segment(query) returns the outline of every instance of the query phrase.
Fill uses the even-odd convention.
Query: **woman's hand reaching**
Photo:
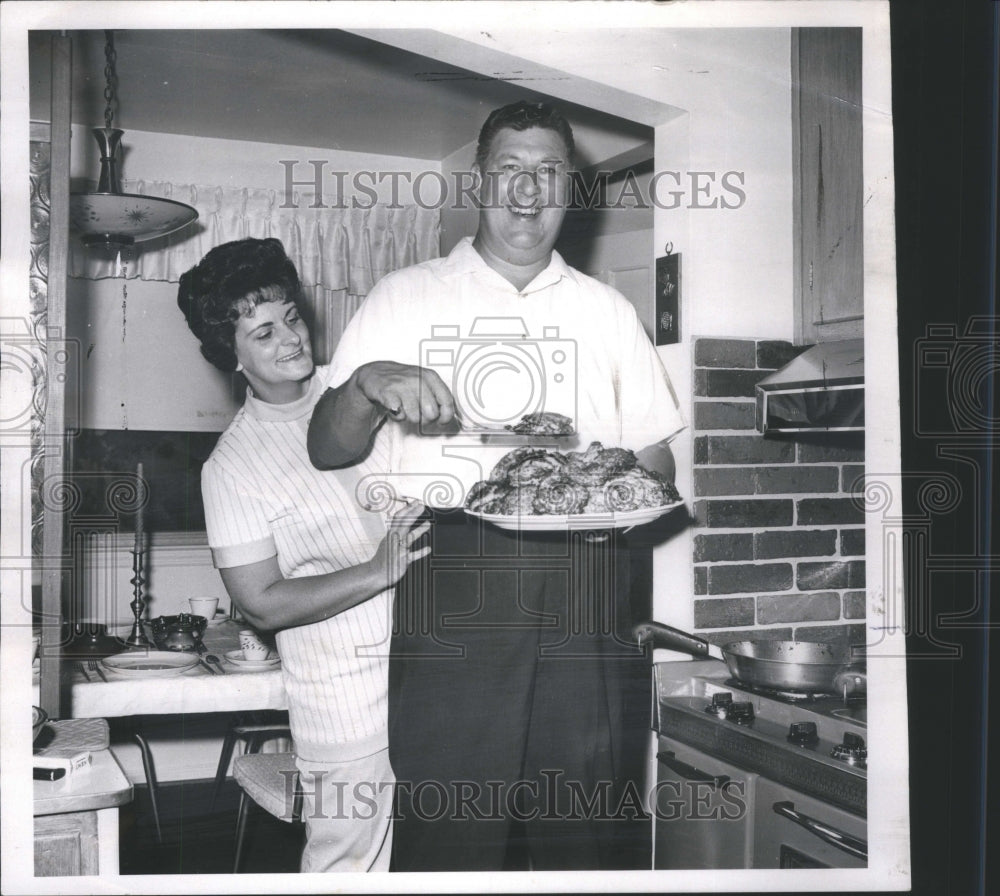
[[[379,545],[375,555],[370,562],[377,575],[384,571],[386,588],[393,586],[401,579],[412,563],[429,554],[431,550],[430,544],[414,549],[415,543],[430,530],[430,524],[427,520],[419,521],[425,510],[424,504],[414,500],[408,503],[389,520],[389,531]]]

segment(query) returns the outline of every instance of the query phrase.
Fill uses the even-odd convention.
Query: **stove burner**
[[[801,692],[784,690],[756,685],[751,685],[737,679],[730,679],[725,682],[726,686],[733,687],[743,691],[789,703],[804,703],[816,701],[828,695],[806,691]]]

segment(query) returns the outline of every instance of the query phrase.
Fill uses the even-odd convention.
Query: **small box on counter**
[[[55,770],[63,770],[64,774],[57,777],[62,777],[89,768],[92,760],[92,755],[90,751],[81,751],[71,755],[35,755],[32,762],[34,769]]]

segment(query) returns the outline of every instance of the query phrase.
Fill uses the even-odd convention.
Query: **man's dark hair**
[[[293,264],[286,254],[280,241],[274,238],[260,239],[249,238],[219,245],[208,252],[200,262],[180,277],[177,302],[191,330],[199,340],[202,355],[221,371],[234,371],[238,365],[234,349],[236,321],[259,304],[266,302],[293,302],[302,313],[300,280]]]
[[[475,161],[481,173],[485,173],[485,166],[495,135],[505,127],[520,131],[535,127],[552,130],[558,133],[566,146],[569,157],[566,161],[571,162],[575,152],[575,145],[571,127],[564,117],[553,107],[547,103],[520,101],[495,110],[490,114],[480,131],[476,152]]]

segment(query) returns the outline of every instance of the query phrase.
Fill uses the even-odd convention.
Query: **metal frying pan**
[[[866,677],[863,667],[851,663],[850,650],[833,644],[815,642],[759,639],[727,643],[721,647],[722,657],[734,678],[749,686],[797,692],[847,693],[866,689]],[[640,644],[650,643],[654,646],[688,653],[695,657],[719,659],[710,652],[710,643],[694,635],[654,622],[646,622],[635,626],[633,633]]]

